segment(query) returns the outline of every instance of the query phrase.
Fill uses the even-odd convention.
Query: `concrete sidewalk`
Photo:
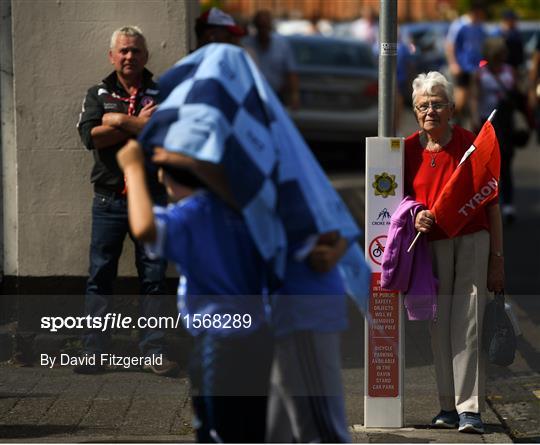
[[[142,372],[115,372],[92,376],[74,374],[69,366],[56,368],[1,366],[0,371],[0,441],[47,442],[155,442],[193,442],[187,378],[162,378]]]

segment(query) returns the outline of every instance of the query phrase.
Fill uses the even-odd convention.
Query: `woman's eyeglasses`
[[[447,103],[437,102],[433,103],[429,102],[431,103],[423,104],[415,106],[416,110],[421,113],[427,113],[428,109],[430,108],[436,112],[440,112],[446,108],[449,104],[447,101]]]

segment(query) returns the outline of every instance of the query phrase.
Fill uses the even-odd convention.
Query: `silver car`
[[[377,136],[378,73],[376,62],[369,46],[363,42],[357,40],[329,37],[293,35],[285,37],[291,45],[298,68],[300,95],[301,104],[299,109],[289,111],[293,120],[306,140],[313,142],[354,142],[361,141],[367,136]]]

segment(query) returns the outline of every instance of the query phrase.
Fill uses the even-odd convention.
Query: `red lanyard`
[[[135,115],[136,107],[136,102],[139,90],[137,87],[129,98],[123,98],[123,100],[129,102],[128,110],[127,115],[131,116]],[[124,187],[121,193],[123,195],[127,195],[127,182],[125,176],[124,177]]]
[[[134,93],[129,97],[128,102],[129,100],[128,113],[126,113],[130,116],[136,115],[135,114],[136,106],[136,102],[139,90],[140,89],[135,89]]]
[[[135,115],[137,98],[139,91],[138,87],[134,92],[129,98],[122,97],[118,98],[123,101],[128,103],[128,108],[127,115],[131,116]]]

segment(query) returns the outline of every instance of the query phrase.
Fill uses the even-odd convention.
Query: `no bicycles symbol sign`
[[[387,237],[386,235],[382,235],[377,237],[372,240],[369,246],[369,254],[372,261],[376,264],[380,266],[382,262],[382,258],[384,251],[385,246]]]

